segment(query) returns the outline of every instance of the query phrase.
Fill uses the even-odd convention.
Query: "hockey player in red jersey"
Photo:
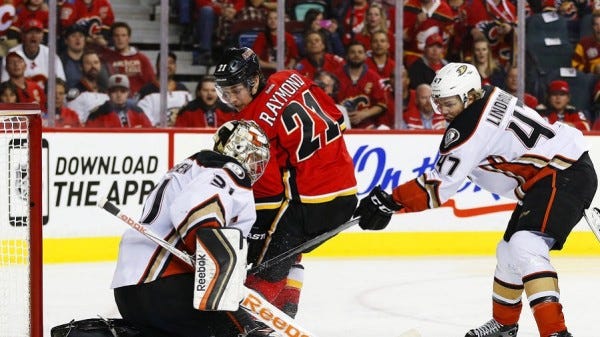
[[[191,255],[201,249],[213,246],[214,242],[202,241],[202,230],[242,232],[238,239],[247,236],[256,216],[251,186],[263,173],[270,156],[268,138],[255,122],[242,120],[229,122],[220,127],[213,137],[215,142],[213,151],[204,150],[194,154],[171,169],[156,186],[145,202],[141,224],[147,226],[164,240]],[[116,303],[122,317],[138,328],[144,336],[190,336],[249,337],[268,336],[255,331],[258,327],[252,318],[241,309],[234,311],[240,301],[233,300],[231,309],[216,308],[206,311],[193,305],[199,284],[194,282],[196,273],[192,267],[135,230],[130,228],[123,236],[120,243],[118,260],[112,283]],[[206,293],[218,288],[219,297],[209,301],[217,306],[236,298],[239,294],[228,292],[229,288],[242,287],[246,274],[245,253],[238,241],[225,248],[211,250],[206,254],[225,261],[229,259],[242,264],[238,272],[226,274],[228,276],[208,280],[209,271],[208,264],[198,265],[197,276],[211,285]]]
[[[260,69],[256,54],[250,48],[232,48],[226,50],[214,73],[222,99],[241,112],[242,118],[256,121],[265,131],[271,143],[271,160],[264,175],[255,185],[254,192],[257,204],[258,219],[250,234],[249,262],[257,263],[268,260],[325,232],[336,228],[351,218],[357,202],[353,162],[346,148],[342,133],[345,128],[343,116],[331,98],[311,80],[292,70],[279,71],[265,80]],[[261,293],[268,300],[281,308],[293,317],[296,311],[302,272],[302,268],[294,264],[300,256],[293,256],[255,275],[249,275],[246,284]]]
[[[583,211],[589,207],[597,188],[597,178],[583,135],[579,130],[562,123],[550,124],[535,111],[525,105],[515,97],[496,87],[482,85],[476,67],[463,63],[450,63],[439,70],[432,83],[433,104],[449,123],[439,148],[439,158],[433,170],[394,188],[391,196],[377,186],[361,201],[356,213],[361,216],[360,226],[369,229],[382,229],[388,224],[392,213],[402,208],[407,212],[416,212],[440,206],[452,196],[467,178],[488,191],[517,200],[517,204],[508,223],[504,236],[497,246],[497,261],[493,286],[492,319],[483,325],[467,332],[466,337],[497,337],[516,336],[522,305],[522,293],[526,295],[541,337],[572,337],[567,330],[560,302],[557,272],[550,262],[549,250],[561,250],[571,230],[583,216]]]

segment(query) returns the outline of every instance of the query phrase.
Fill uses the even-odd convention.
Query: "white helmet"
[[[464,63],[449,63],[439,70],[436,75],[431,84],[432,94],[432,99],[435,100],[442,98],[451,97],[457,95],[459,96],[466,108],[468,98],[468,94],[472,89],[477,91],[481,89],[481,78],[477,69],[472,64]]]
[[[214,143],[213,150],[225,155],[235,158],[247,172],[253,184],[261,177],[270,158],[269,145],[269,141],[266,135],[256,122],[243,120],[235,120],[223,124],[216,132],[213,137]]]

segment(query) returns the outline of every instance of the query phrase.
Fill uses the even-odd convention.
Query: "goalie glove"
[[[355,212],[354,216],[360,216],[359,225],[363,230],[380,230],[385,228],[391,220],[391,216],[403,207],[394,202],[391,195],[382,190],[380,186],[377,186],[372,189],[368,196],[364,197],[360,202],[358,207]]]

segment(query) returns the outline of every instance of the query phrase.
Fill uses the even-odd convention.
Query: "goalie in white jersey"
[[[254,201],[251,186],[262,174],[269,159],[269,142],[264,133],[254,121],[232,121],[221,126],[214,136],[214,151],[206,150],[198,152],[172,168],[156,186],[145,202],[141,223],[169,243],[191,255],[196,254],[196,270],[133,229],[126,231],[121,240],[117,265],[112,284],[117,306],[122,316],[141,330],[144,336],[221,337],[232,337],[245,336],[248,331],[256,327],[254,320],[238,307],[241,298],[228,299],[227,291],[236,287],[241,288],[246,276],[245,240],[256,218]],[[209,274],[199,262],[198,250],[204,249],[208,260],[230,259],[236,262],[235,268],[228,269],[231,273],[222,278],[215,277],[204,283]],[[216,227],[219,232],[234,231],[238,239],[231,242],[203,241],[203,233],[213,233]],[[204,297],[196,301],[199,290],[203,291]],[[240,293],[233,291],[233,298]],[[223,309],[227,302],[229,309]],[[223,271],[217,270],[218,277]],[[247,336],[260,336],[251,333]]]
[[[570,232],[583,216],[583,210],[589,207],[597,188],[597,177],[582,134],[577,129],[561,123],[549,124],[535,111],[524,105],[520,100],[496,87],[482,85],[477,69],[470,64],[450,63],[439,70],[432,83],[432,99],[435,107],[449,123],[439,148],[440,157],[434,169],[393,189],[391,196],[377,186],[360,203],[356,213],[361,216],[360,226],[366,229],[382,229],[388,224],[393,213],[402,208],[407,212],[415,212],[437,207],[449,199],[467,178],[489,191],[517,200],[517,205],[509,221],[503,238],[497,246],[497,264],[494,276],[493,293],[493,318],[482,326],[468,331],[465,337],[501,337],[516,336],[522,305],[521,297],[524,291],[533,314],[541,337],[569,337],[560,302],[557,273],[549,261],[549,250],[560,250]]]

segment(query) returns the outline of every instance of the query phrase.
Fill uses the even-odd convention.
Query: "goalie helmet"
[[[478,70],[472,64],[462,63],[449,63],[439,70],[436,75],[431,84],[432,94],[432,99],[435,100],[442,98],[450,97],[458,95],[466,108],[468,100],[468,93],[474,90],[479,91],[481,88],[481,79]]]
[[[223,124],[216,132],[213,137],[214,143],[213,150],[236,159],[246,171],[250,177],[252,184],[258,180],[263,174],[270,157],[268,138],[255,121],[235,120]]]
[[[216,78],[217,85],[220,87],[226,87],[238,84],[243,84],[248,88],[252,88],[254,76],[258,75],[260,79],[262,79],[262,75],[257,55],[251,49],[246,47],[241,48],[230,48],[225,51],[222,59],[215,69],[214,75]]]

